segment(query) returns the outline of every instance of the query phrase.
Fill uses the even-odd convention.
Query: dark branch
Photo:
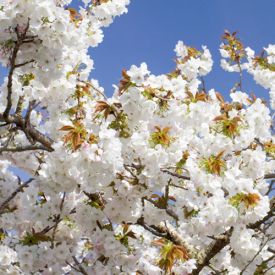
[[[25,133],[27,137],[31,137],[34,141],[38,142],[48,149],[46,150],[52,152],[53,150],[52,146],[53,140],[48,137],[40,132],[33,126],[29,124],[28,124],[26,128],[26,120],[23,118],[19,116],[13,115],[7,115],[9,116],[5,118],[4,116],[0,114],[0,120],[1,122],[5,122],[9,124],[14,124],[21,130]]]
[[[54,243],[55,237],[59,223],[62,221],[61,215],[63,210],[64,205],[66,196],[66,192],[64,192],[62,196],[62,197],[59,209],[60,209],[60,213],[57,215],[55,225],[54,225],[51,239],[52,245],[51,244],[52,249],[54,247]]]
[[[269,185],[268,191],[267,191],[265,195],[267,195],[274,190],[273,185],[275,184],[275,180],[272,180]]]
[[[18,68],[26,65],[30,63],[32,63],[36,60],[33,59],[22,63],[21,63],[14,65],[14,68]]]
[[[274,217],[275,211],[275,198],[273,198],[272,200],[271,198],[270,205],[270,211],[268,213],[263,219],[258,221],[253,224],[249,225],[248,228],[252,229],[256,229],[260,227],[260,226],[266,222],[271,218]]]
[[[29,180],[22,184],[20,184],[21,182],[20,178],[19,181],[20,186],[0,205],[0,214],[2,214],[5,210],[6,207],[12,199],[14,199],[18,193],[24,191],[22,190],[30,185],[28,184],[34,180],[35,179],[31,178]]]
[[[13,77],[15,69],[31,63],[35,60],[30,60],[17,64],[16,63],[16,59],[21,46],[28,41],[35,42],[34,39],[38,36],[26,35],[29,29],[29,25],[30,19],[28,19],[26,26],[23,31],[19,30],[22,29],[18,24],[14,30],[18,39],[14,43],[10,58],[10,69],[8,74],[7,93],[7,104],[4,112],[0,116],[0,122],[4,123],[3,125],[15,124],[15,128],[24,132],[24,133],[32,145],[22,146],[8,147],[8,143],[4,148],[0,148],[0,152],[18,152],[32,150],[40,150],[53,151],[52,145],[53,141],[45,135],[38,131],[30,122],[30,117],[32,110],[36,107],[34,101],[30,102],[25,118],[22,118],[21,114],[24,98],[24,96],[21,96],[18,101],[15,112],[15,114],[10,114],[12,107],[12,97]],[[40,142],[40,145],[35,144]]]
[[[18,100],[17,105],[15,112],[16,115],[20,116],[21,112],[22,112],[24,100],[24,96],[20,96]]]
[[[193,269],[192,275],[198,275],[202,269],[210,264],[211,259],[215,257],[222,249],[228,245],[230,241],[230,237],[232,233],[232,229],[230,229],[230,230],[219,236],[216,239],[213,243],[209,245],[203,254],[202,260],[199,260],[197,267],[194,271]],[[272,217],[274,216],[275,204],[275,199],[272,199],[270,203],[271,203],[270,211],[268,213],[262,220],[258,221],[253,224],[249,225],[248,228],[252,229],[256,229],[258,228]]]
[[[84,275],[88,275],[88,274],[81,264],[74,255],[73,257],[72,257],[80,272]]]
[[[241,269],[240,275],[242,275],[248,267],[256,258],[261,252],[270,239],[268,238],[262,245],[258,251],[250,261],[246,264],[242,270]]]
[[[271,173],[273,174],[268,174],[264,176],[264,179],[275,179],[275,173]]]
[[[143,217],[142,217],[137,220],[136,224],[141,226],[146,230],[153,234],[154,235],[158,237],[166,238],[167,236],[167,234],[160,231],[146,224]]]
[[[178,174],[165,169],[161,169],[162,172],[166,173],[175,177],[187,180],[190,180],[190,177],[183,175]]]
[[[32,151],[39,150],[50,151],[49,148],[46,147],[42,145],[27,145],[25,146],[10,147],[6,147],[0,148],[0,154],[4,152],[17,152]]]
[[[19,26],[16,27],[15,30],[17,37],[18,38],[13,49],[10,59],[10,70],[8,76],[8,81],[7,88],[8,92],[7,97],[7,105],[5,110],[3,114],[4,118],[7,118],[10,112],[12,105],[12,94],[13,78],[13,74],[16,67],[16,61],[17,55],[19,51],[20,47],[23,43],[23,42],[26,37],[29,27],[29,25],[30,19],[28,19],[26,27],[23,33],[21,34],[19,31]]]
[[[209,266],[211,259],[217,255],[224,247],[228,245],[230,241],[230,237],[232,233],[232,229],[230,229],[230,230],[223,234],[219,236],[218,237],[212,244],[210,244],[204,252],[204,255],[201,260],[198,261],[197,269],[193,270],[192,275],[198,275],[203,268],[207,266]]]

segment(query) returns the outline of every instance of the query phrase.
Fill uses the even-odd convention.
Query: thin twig
[[[67,261],[65,261],[66,263],[67,264],[73,269],[78,272],[80,273],[82,272],[70,263]]]
[[[108,97],[103,93],[105,92],[100,91],[98,88],[94,87],[95,86],[90,83],[87,84],[94,90],[104,97],[105,100],[108,101]]]
[[[6,207],[9,203],[10,201],[16,197],[18,193],[22,192],[24,188],[28,187],[30,182],[31,182],[35,179],[31,178],[29,180],[22,184],[20,184],[20,186],[5,200],[0,206],[0,213],[1,215],[4,211]],[[21,183],[21,181],[19,178],[19,183]]]
[[[178,174],[165,169],[161,169],[162,172],[166,173],[175,177],[187,180],[190,180],[190,177],[183,175]]]
[[[269,185],[268,191],[267,191],[265,195],[267,195],[274,190],[273,187],[273,186],[275,182],[275,180],[272,180]]]
[[[32,63],[36,60],[33,59],[22,63],[21,63],[14,65],[14,68],[18,68],[26,65],[30,63]]]
[[[243,91],[242,84],[242,79],[243,77],[241,65],[239,59],[237,63],[239,70],[240,75],[239,84],[240,90]]]
[[[268,237],[267,239],[259,250],[250,261],[246,264],[242,270],[241,269],[240,275],[242,275],[244,272],[252,262],[253,262],[263,249],[267,243],[270,239]]]
[[[202,90],[205,94],[206,92],[206,88],[205,81],[202,75],[200,78],[201,80],[202,86]]]
[[[80,272],[84,275],[88,275],[88,274],[81,264],[74,255],[73,257],[72,257],[75,263],[79,269]]]
[[[265,274],[270,270],[275,267],[275,264],[272,265],[267,269],[263,272],[265,272]]]
[[[60,212],[57,217],[57,222],[56,220],[55,224],[53,228],[53,231],[51,239],[52,245],[52,249],[54,246],[54,242],[57,229],[58,226],[62,219],[61,220],[61,216],[63,209],[66,196],[66,192],[64,192],[62,196],[62,197],[59,209],[60,209]]]
[[[41,234],[45,234],[49,232],[50,231],[55,228],[57,222],[58,225],[63,219],[61,217],[57,217],[55,221],[54,220],[54,224],[50,226],[46,226],[43,230],[39,232]],[[70,212],[69,214],[74,214],[76,212],[76,208],[73,208]]]
[[[275,198],[274,198],[270,200],[270,209],[266,216],[262,219],[258,221],[253,224],[250,224],[248,227],[248,228],[253,229],[259,228],[260,226],[266,222],[271,218],[274,217],[275,211]]]
[[[170,186],[181,189],[186,190],[188,190],[188,188],[178,185],[177,185],[173,183],[169,183]]]
[[[146,224],[144,220],[144,217],[140,217],[137,221],[136,224],[141,226],[146,230],[153,234],[154,235],[158,237],[161,237],[162,238],[167,236],[167,234],[162,232],[158,231],[155,229]]]

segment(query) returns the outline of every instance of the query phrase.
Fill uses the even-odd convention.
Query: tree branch
[[[253,262],[263,249],[264,247],[270,239],[268,237],[267,239],[260,248],[259,250],[250,261],[246,264],[242,270],[241,269],[240,275],[243,275],[244,272],[252,262]]]
[[[59,209],[60,209],[60,212],[56,218],[56,220],[53,230],[51,238],[51,241],[52,245],[50,246],[54,247],[54,243],[55,237],[57,230],[57,228],[62,219],[61,220],[61,216],[63,209],[66,196],[66,192],[64,192],[62,196],[62,197]]]
[[[18,68],[26,65],[30,63],[32,63],[36,60],[33,59],[22,63],[21,63],[14,65],[14,68]]]
[[[34,41],[37,36],[26,35],[29,29],[30,18],[28,18],[27,24],[23,31],[18,24],[14,30],[18,39],[14,42],[14,46],[10,58],[10,68],[8,76],[7,91],[7,104],[3,114],[0,114],[0,121],[5,123],[3,125],[15,124],[17,128],[23,131],[30,142],[33,146],[27,145],[29,146],[8,147],[2,148],[0,151],[3,152],[5,151],[10,152],[20,152],[26,150],[42,150],[53,151],[52,145],[53,141],[45,135],[41,133],[32,126],[30,122],[30,116],[31,112],[35,107],[35,102],[31,101],[25,117],[26,118],[22,118],[21,114],[24,97],[22,96],[19,98],[15,112],[15,114],[10,114],[12,106],[12,98],[13,76],[14,72],[16,68],[21,67],[27,64],[34,62],[33,59],[22,63],[16,64],[16,59],[21,45],[28,41]],[[40,143],[42,146],[35,145],[36,142]]]
[[[27,24],[25,29],[23,33],[21,34],[20,35],[19,28],[19,24],[15,29],[15,31],[18,39],[17,40],[13,49],[12,54],[10,58],[10,70],[8,76],[8,81],[7,88],[8,92],[7,97],[7,105],[3,115],[4,118],[7,118],[10,112],[12,105],[12,94],[13,78],[13,74],[16,67],[16,61],[17,55],[19,51],[20,47],[23,43],[23,41],[26,37],[29,26],[30,19],[28,18]]]
[[[159,237],[164,238],[162,237],[166,238],[167,234],[159,231],[156,229],[151,227],[145,223],[144,218],[145,217],[141,217],[137,220],[136,224],[142,226],[143,228],[151,233],[156,236]]]
[[[52,147],[53,140],[48,137],[37,130],[36,131],[35,127],[29,124],[30,125],[25,126],[26,124],[26,119],[16,115],[8,115],[5,119],[4,115],[0,114],[0,121],[5,122],[9,124],[14,124],[21,130],[25,133],[28,138],[28,136],[30,137],[37,142],[41,143],[41,144],[48,149],[46,150],[50,152],[54,150]]]
[[[268,191],[267,191],[265,195],[267,195],[274,190],[273,185],[275,184],[275,180],[272,180],[269,185]]]
[[[172,225],[166,222],[161,222],[159,226],[158,227],[161,231],[166,233],[166,239],[167,239],[173,242],[174,244],[179,245],[183,247],[187,250],[188,254],[191,258],[196,258],[198,253],[197,252],[194,247],[187,243],[178,233]]]
[[[202,259],[198,259],[198,263],[197,268],[193,270],[192,275],[198,275],[203,268],[207,266],[209,266],[211,259],[217,255],[224,247],[228,245],[230,241],[230,237],[232,233],[232,227],[231,229],[223,234],[219,235],[214,242],[209,245],[206,250],[202,253],[201,258]]]
[[[42,145],[27,145],[25,146],[8,147],[6,147],[0,148],[0,154],[4,152],[17,152],[32,151],[39,150],[50,151],[49,148],[46,147]]]
[[[198,275],[202,269],[210,264],[211,259],[215,257],[222,249],[228,245],[230,241],[230,237],[232,233],[232,227],[230,230],[219,236],[215,238],[216,240],[206,248],[206,250],[202,253],[201,257],[198,261],[197,269],[193,270],[192,275]],[[275,199],[271,199],[271,208],[267,215],[261,220],[256,222],[255,223],[248,226],[248,228],[252,229],[256,229],[259,228],[259,227],[273,216],[274,216],[275,204]]]
[[[80,272],[84,275],[88,275],[88,274],[81,264],[74,255],[73,257],[72,257]]]
[[[253,224],[249,225],[248,228],[252,229],[256,229],[258,228],[272,217],[274,217],[275,211],[275,198],[273,198],[272,200],[271,198],[270,205],[270,210],[266,216],[261,220],[258,221]]]
[[[165,169],[161,169],[162,172],[166,173],[175,177],[187,180],[190,180],[190,177],[183,175],[178,174]]]
[[[270,173],[272,174],[266,174],[264,177],[264,179],[274,179],[275,177],[275,173]]]
[[[31,178],[29,180],[22,184],[7,198],[0,206],[0,214],[4,214],[3,213],[6,207],[12,199],[14,199],[18,193],[24,191],[22,190],[30,185],[28,184],[34,180],[35,179]],[[19,183],[20,185],[21,181],[19,178]]]

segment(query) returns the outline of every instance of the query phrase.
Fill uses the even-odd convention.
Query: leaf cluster
[[[152,243],[157,246],[161,246],[160,254],[160,258],[158,262],[159,267],[165,271],[165,274],[171,274],[171,271],[174,264],[178,261],[183,262],[189,259],[189,257],[188,252],[186,248],[180,245],[177,245],[163,238],[155,240]]]
[[[240,63],[241,59],[245,57],[246,55],[244,47],[242,43],[237,37],[237,32],[230,33],[230,32],[226,30],[224,33],[224,35],[222,37],[224,43],[223,48],[223,49],[227,51],[229,55],[232,62],[236,62],[238,64]]]
[[[171,143],[173,142],[174,138],[169,135],[170,127],[166,127],[162,128],[158,126],[155,126],[156,131],[152,133],[149,140],[149,144],[154,148],[155,146],[159,144],[164,147],[166,148],[170,146]]]
[[[207,173],[213,174],[221,176],[224,171],[225,171],[226,167],[226,162],[222,159],[224,152],[224,150],[217,155],[211,155],[211,156],[207,158],[203,158],[201,162],[201,165]]]
[[[256,206],[260,199],[260,196],[256,193],[247,193],[249,194],[241,193],[237,193],[237,194],[233,196],[229,199],[229,203],[233,206],[238,209],[241,205],[242,204],[247,208],[252,208]]]

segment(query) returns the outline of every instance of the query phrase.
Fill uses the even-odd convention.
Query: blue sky
[[[147,63],[152,73],[157,74],[166,73],[174,68],[174,47],[178,40],[182,40],[188,45],[196,47],[207,45],[211,51],[215,63],[212,73],[206,77],[206,84],[209,89],[214,87],[223,94],[227,94],[238,78],[237,74],[224,72],[219,65],[220,58],[218,49],[221,41],[221,36],[224,30],[239,31],[239,35],[246,46],[250,46],[258,52],[270,43],[275,43],[275,18],[274,14],[275,6],[275,0],[174,0],[132,0],[128,14],[116,19],[112,26],[106,29],[104,42],[97,48],[90,50],[95,62],[95,70],[91,77],[99,79],[109,96],[112,92],[112,84],[119,81],[122,68],[129,68],[131,64],[139,64],[144,61]],[[258,96],[267,97],[267,92],[259,86],[254,84],[250,76],[245,76],[244,87],[248,91],[254,91]]]
[[[239,35],[246,46],[250,46],[258,52],[270,43],[275,43],[275,18],[274,14],[275,6],[275,0],[131,0],[128,14],[115,19],[114,23],[108,28],[104,30],[105,36],[103,43],[98,48],[93,48],[89,51],[95,62],[95,68],[90,77],[98,79],[108,95],[113,94],[112,84],[118,84],[122,68],[128,68],[133,64],[138,65],[142,62],[146,62],[152,73],[159,74],[171,71],[174,67],[174,47],[178,40],[182,40],[188,45],[199,48],[203,45],[207,45],[212,53],[214,61],[214,70],[205,78],[207,89],[213,88],[226,95],[238,79],[238,75],[224,72],[219,65],[219,47],[221,36],[225,28],[231,31],[239,31]],[[245,75],[244,87],[248,92],[252,91],[262,97],[267,97],[267,92],[253,82],[251,76]],[[0,68],[0,81],[1,83],[5,72]],[[74,4],[81,1],[74,0]]]

